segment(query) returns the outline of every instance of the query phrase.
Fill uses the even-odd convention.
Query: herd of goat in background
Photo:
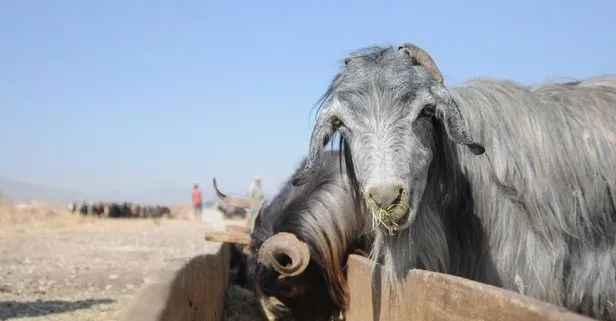
[[[256,291],[262,310],[268,319],[325,320],[341,315],[348,305],[348,291],[345,273],[346,259],[350,253],[362,253],[383,265],[390,282],[398,290],[407,272],[414,268],[446,273],[512,290],[599,320],[616,320],[616,75],[566,82],[546,82],[527,86],[505,80],[477,78],[453,87],[445,86],[443,76],[427,52],[409,43],[396,47],[370,47],[351,53],[323,96],[306,157],[276,196],[264,203],[255,221],[247,260],[234,260],[240,267],[236,282]],[[323,150],[336,134],[340,143],[337,150]],[[524,281],[521,289],[515,280]]]
[[[152,205],[143,205],[129,202],[117,203],[106,203],[99,201],[91,204],[84,202],[79,206],[75,201],[69,205],[69,210],[74,213],[78,211],[81,215],[86,216],[106,217],[115,218],[157,218],[165,216],[170,218],[171,214],[170,208],[166,206]]]

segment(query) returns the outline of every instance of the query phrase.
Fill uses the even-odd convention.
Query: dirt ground
[[[204,252],[208,243],[203,240],[205,223],[189,219],[143,219],[133,220],[88,218],[42,205],[32,204],[18,206],[0,205],[0,320],[26,320],[31,321],[48,320],[63,321],[116,320],[119,312],[124,308],[146,280],[171,258]]]

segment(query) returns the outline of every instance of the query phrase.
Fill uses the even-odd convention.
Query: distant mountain
[[[31,200],[37,200],[51,203],[62,204],[68,203],[74,200],[87,199],[88,195],[80,191],[77,191],[65,189],[53,189],[19,181],[9,178],[0,176],[0,190],[15,202],[23,202]]]
[[[152,204],[179,204],[183,203],[190,204],[192,185],[180,186],[169,184],[157,187],[152,187],[134,191],[111,191],[103,193],[90,193],[79,190],[61,189],[40,186],[1,176],[0,177],[0,190],[15,202],[23,202],[31,200],[36,200],[58,204],[66,204],[74,201],[79,202],[86,200],[97,200],[122,202],[127,201]],[[211,187],[204,189],[203,200],[214,199],[215,197]]]

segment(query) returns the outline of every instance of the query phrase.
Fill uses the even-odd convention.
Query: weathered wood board
[[[224,300],[229,278],[230,251],[229,244],[213,243],[207,253],[189,257],[173,259],[156,277],[153,282],[145,285],[127,308],[120,314],[119,321],[222,321]]]
[[[404,287],[404,299],[400,301],[391,291],[380,265],[364,257],[352,255],[349,258],[348,273],[350,304],[349,309],[346,313],[346,321],[407,321],[411,320],[424,321],[476,321],[480,320],[491,321],[592,321],[593,319],[569,312],[562,308],[509,291],[454,276],[420,270],[409,271]]]
[[[225,231],[231,232],[235,232],[250,233],[249,228],[247,225],[246,221],[232,222],[234,221],[230,222],[227,222],[227,224],[225,227]]]
[[[232,231],[208,230],[205,234],[205,240],[210,242],[231,243],[249,245],[250,241],[250,234],[246,232]]]

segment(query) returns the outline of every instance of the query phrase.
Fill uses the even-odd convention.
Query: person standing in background
[[[201,218],[202,210],[202,195],[199,187],[196,183],[193,187],[192,196],[192,200],[195,218],[197,220]]]
[[[257,175],[254,179],[249,188],[248,194],[249,198],[253,199],[253,204],[255,203],[254,200],[264,200],[264,195],[262,190],[261,181],[261,177]],[[251,233],[254,226],[254,222],[259,211],[255,208],[252,208],[247,216],[247,225]]]
[[[248,196],[253,199],[263,199],[264,197],[261,185],[261,177],[259,176],[255,176],[254,180],[251,184],[249,188],[249,191]]]

